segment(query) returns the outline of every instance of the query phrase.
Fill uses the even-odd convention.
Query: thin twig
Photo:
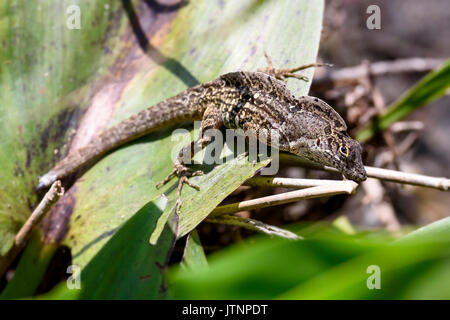
[[[369,73],[374,76],[412,72],[426,72],[436,68],[445,61],[444,59],[428,58],[409,58],[405,59],[400,59],[392,61],[381,61],[372,63],[369,71],[364,63],[357,66],[339,69],[332,69],[322,77],[314,77],[314,84],[322,84],[330,82],[350,80],[358,79],[369,75]]]
[[[380,168],[365,166],[368,177],[376,178],[382,180],[400,183],[433,188],[445,191],[448,191],[450,187],[450,179],[443,177],[434,177],[417,174],[409,173],[398,171]]]
[[[356,189],[358,185],[357,183],[349,180],[339,182],[328,185],[318,186],[300,190],[293,191],[275,195],[263,197],[231,204],[220,206],[216,208],[212,211],[211,216],[214,217],[225,214],[229,214],[244,211],[284,204],[294,202],[301,200],[309,199],[340,194],[352,194]]]
[[[367,166],[365,167],[368,177],[375,178],[387,181],[426,187],[447,191],[450,189],[450,179],[443,177],[435,177],[392,170]],[[336,169],[331,167],[318,165],[297,156],[286,154],[280,154],[280,160],[299,164],[313,169],[324,170],[332,172],[340,172]]]
[[[34,228],[48,212],[64,193],[64,189],[58,179],[52,185],[39,204],[16,235],[14,241],[13,245],[5,255],[0,260],[0,279],[8,269],[10,265],[25,246],[30,238]]]
[[[342,180],[308,179],[285,178],[273,177],[266,177],[260,176],[258,177],[254,177],[248,180],[244,184],[245,186],[256,187],[273,187],[294,188],[299,189],[319,186],[330,185],[342,185]]]
[[[282,229],[272,225],[267,224],[257,220],[231,215],[224,215],[217,217],[211,217],[206,219],[207,222],[213,223],[217,223],[231,225],[242,227],[254,231],[260,232],[271,235],[275,235],[280,237],[289,239],[298,240],[303,239],[302,237],[295,234],[287,230]]]

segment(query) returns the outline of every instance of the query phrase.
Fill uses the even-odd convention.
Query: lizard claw
[[[323,63],[315,63],[307,64],[293,68],[283,69],[278,69],[273,67],[272,61],[269,55],[265,52],[264,52],[268,65],[267,67],[258,69],[257,71],[265,73],[270,75],[280,80],[285,82],[289,78],[294,78],[305,81],[310,80],[305,76],[294,73],[302,70],[313,67],[328,66],[332,66],[331,64]]]
[[[179,212],[182,204],[181,197],[181,191],[184,184],[186,184],[195,189],[200,191],[200,187],[196,184],[192,182],[187,178],[195,176],[203,175],[203,171],[199,170],[195,171],[195,172],[191,169],[179,163],[175,163],[173,169],[169,175],[163,180],[156,184],[156,189],[167,183],[175,176],[178,176],[177,198],[175,206],[177,214]]]

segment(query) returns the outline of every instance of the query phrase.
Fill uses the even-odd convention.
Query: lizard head
[[[330,164],[342,172],[346,178],[360,182],[366,180],[367,176],[362,160],[362,147],[358,142],[349,137],[346,132],[339,132],[334,136],[327,140],[327,150],[332,150],[332,157],[329,157]]]
[[[293,143],[291,151],[292,153],[297,154],[315,162],[336,168],[347,178],[359,182],[366,180],[367,176],[362,160],[362,147],[358,142],[349,137],[346,132],[337,132],[336,134],[315,138],[317,139],[303,139],[297,143]]]
[[[292,123],[297,125],[297,129],[294,129],[289,132],[294,132],[289,138],[289,151],[317,163],[336,168],[347,178],[358,182],[366,180],[367,176],[362,160],[362,146],[348,135],[345,122],[333,108],[320,99],[309,97],[300,97],[298,111],[291,117]],[[301,130],[302,127],[307,128],[307,130]]]

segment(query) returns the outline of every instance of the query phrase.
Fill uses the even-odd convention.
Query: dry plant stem
[[[295,240],[299,240],[303,238],[291,232],[277,227],[272,225],[267,224],[257,220],[230,215],[224,215],[217,217],[213,217],[206,219],[207,222],[224,224],[236,226],[243,227],[250,230],[259,232],[271,235],[275,235],[284,238]]]
[[[235,213],[237,212],[262,208],[289,203],[307,199],[329,196],[340,194],[352,194],[356,189],[358,185],[357,183],[349,180],[339,182],[328,185],[318,186],[300,190],[293,191],[275,195],[254,199],[226,205],[220,206],[213,210],[210,217],[215,217],[221,215]]]
[[[320,84],[330,82],[350,80],[358,79],[370,75],[374,76],[412,72],[426,72],[436,68],[445,61],[444,59],[426,58],[410,58],[406,59],[400,59],[393,61],[385,61],[375,62],[371,64],[370,72],[367,68],[365,64],[336,70],[331,70],[328,74],[321,78],[315,78],[314,80],[315,84]]]
[[[448,191],[450,187],[450,179],[443,177],[433,177],[417,174],[401,172],[401,171],[392,170],[380,168],[365,166],[368,178],[369,177],[387,181],[418,186],[421,186],[433,188],[445,191]],[[336,169],[328,167],[323,168],[328,171],[338,172]]]
[[[64,193],[64,189],[58,179],[52,185],[39,204],[16,235],[14,241],[13,245],[11,248],[0,261],[0,279],[8,269],[10,265],[25,246],[30,238],[34,228],[50,210],[54,203],[56,203]]]
[[[342,180],[332,180],[310,179],[282,178],[275,177],[254,177],[248,180],[244,184],[245,186],[256,187],[273,187],[294,188],[299,189],[319,186],[330,185],[342,185]]]
[[[417,174],[403,172],[394,170],[365,166],[366,172],[369,177],[387,181],[426,187],[447,191],[450,189],[450,179],[443,177],[434,177]],[[318,165],[296,156],[285,154],[280,154],[280,160],[298,164],[315,169],[333,172],[340,172],[336,169],[331,167]]]
[[[445,191],[448,191],[450,187],[450,179],[443,177],[433,177],[417,174],[407,173],[399,171],[365,166],[368,177],[376,178],[382,180],[400,183],[433,188]]]

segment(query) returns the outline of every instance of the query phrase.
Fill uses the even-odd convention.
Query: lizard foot
[[[156,189],[164,185],[170,181],[173,177],[178,176],[177,198],[175,206],[176,208],[176,212],[179,213],[182,204],[181,197],[181,191],[184,184],[186,184],[195,189],[198,190],[201,188],[198,185],[192,182],[187,178],[204,174],[202,170],[194,171],[179,163],[175,163],[172,171],[165,179],[160,182],[156,184]]]
[[[285,81],[289,78],[294,78],[305,81],[308,81],[308,78],[306,76],[294,73],[296,72],[313,67],[328,66],[332,66],[331,64],[323,63],[315,63],[307,64],[293,68],[283,69],[277,69],[273,67],[273,64],[271,59],[267,52],[264,52],[268,65],[267,67],[258,69],[257,71],[265,73],[270,75],[280,80]]]

